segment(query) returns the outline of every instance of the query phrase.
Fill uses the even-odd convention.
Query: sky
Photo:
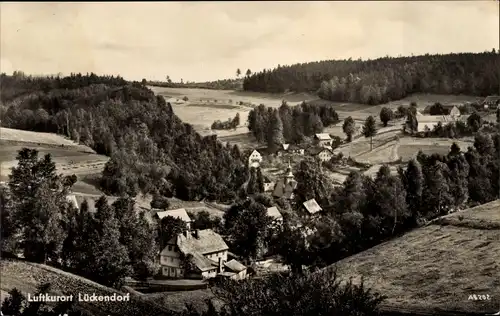
[[[236,69],[258,71],[284,65],[320,60],[370,58],[428,53],[479,52],[499,47],[499,3],[493,0],[478,1],[413,1],[286,2],[187,2],[29,3],[0,3],[0,71],[10,73],[18,69],[30,74],[67,74],[74,72],[120,75],[129,80],[164,80],[168,74],[173,81],[206,81],[236,77]]]

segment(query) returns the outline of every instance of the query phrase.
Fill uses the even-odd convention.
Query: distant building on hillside
[[[417,112],[417,116],[416,117],[418,125],[417,128],[417,132],[425,132],[429,130],[432,131],[434,127],[441,123],[443,126],[450,122],[456,121],[457,120],[453,117],[448,115],[437,115],[433,116],[429,115],[422,115],[421,113]]]
[[[314,144],[317,146],[328,148],[331,148],[332,144],[332,140],[329,134],[327,133],[320,133],[314,135]]]
[[[489,96],[488,95],[482,103],[482,104],[485,109],[492,108],[498,108],[499,105],[500,107],[500,96]]]
[[[323,162],[328,161],[332,158],[333,154],[332,150],[328,149],[330,148],[320,147],[311,147],[309,148],[308,149],[308,154]]]

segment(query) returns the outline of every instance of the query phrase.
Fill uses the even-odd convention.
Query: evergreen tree
[[[269,127],[269,134],[268,147],[272,149],[275,149],[280,145],[284,143],[283,132],[283,124],[277,110],[274,110],[271,119]]]
[[[380,112],[380,119],[382,123],[383,121],[384,126],[387,126],[388,122],[393,119],[393,111],[390,109],[386,107],[383,107]]]
[[[257,170],[256,175],[258,192],[261,193],[262,193],[265,191],[264,182],[264,177],[262,173],[260,166]]]
[[[104,195],[96,203],[96,211],[93,223],[93,233],[91,234],[93,242],[90,244],[89,255],[90,259],[84,275],[91,279],[95,280],[104,285],[111,286],[117,286],[122,282],[125,276],[130,275],[131,271],[129,264],[130,260],[127,249],[124,245],[120,243],[120,227],[119,223],[115,217],[115,213]]]
[[[369,136],[370,140],[370,150],[374,149],[373,148],[373,136],[375,136],[377,132],[376,123],[374,118],[372,117],[374,116],[369,116],[366,120],[364,125],[363,126],[363,130],[362,132],[363,134],[367,139]]]
[[[352,137],[355,131],[355,124],[354,119],[350,116],[344,120],[343,127],[343,131],[347,136],[347,141],[350,142],[352,141]]]
[[[424,178],[421,165],[416,159],[412,159],[408,162],[406,170],[402,174],[402,181],[405,187],[406,191],[406,200],[408,208],[412,216],[414,223],[418,220],[422,205],[422,197],[424,182]]]

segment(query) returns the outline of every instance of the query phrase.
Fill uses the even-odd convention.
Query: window
[[[168,251],[172,251],[172,246],[170,245],[168,245]]]

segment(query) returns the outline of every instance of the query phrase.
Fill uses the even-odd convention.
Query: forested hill
[[[478,53],[465,53],[438,55],[429,55],[392,58],[388,57],[371,60],[336,60],[305,63],[288,66],[279,66],[272,70],[266,70],[252,75],[244,79],[243,88],[247,91],[281,93],[286,91],[305,92],[317,92],[321,98],[332,101],[377,104],[385,103],[391,100],[397,100],[415,92],[447,94],[462,94],[482,96],[493,94],[498,94],[498,88],[500,83],[498,69],[500,69],[499,55],[494,49],[492,52]]]
[[[171,106],[160,96],[155,96],[153,92],[137,82],[131,84],[119,77],[75,74],[64,78],[26,76],[21,73],[16,73],[12,76],[0,75],[0,82],[2,93],[0,112],[2,126],[42,132],[52,132],[65,135],[92,148],[98,152],[112,157],[104,170],[101,185],[106,193],[119,195],[128,194],[134,196],[140,192],[173,195],[186,200],[207,198],[223,201],[231,200],[234,196],[236,189],[240,186],[239,179],[245,179],[240,174],[245,171],[238,148],[225,148],[214,136],[202,138],[189,124],[183,123],[173,112]]]
[[[215,90],[241,90],[243,82],[243,79],[226,79],[214,81],[202,82],[188,82],[182,83],[169,81],[165,82],[159,81],[148,81],[145,79],[143,79],[142,83],[149,86],[153,86],[173,88],[193,88]]]

